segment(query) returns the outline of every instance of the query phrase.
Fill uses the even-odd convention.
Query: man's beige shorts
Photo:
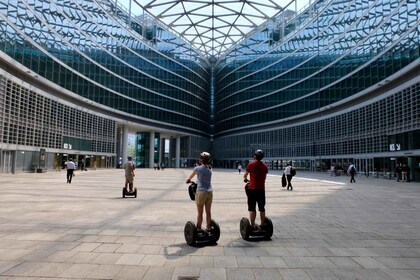
[[[126,183],[133,184],[134,177],[132,176],[126,176]]]
[[[213,192],[197,191],[196,193],[195,200],[197,205],[204,205],[208,203],[212,203],[213,196]]]

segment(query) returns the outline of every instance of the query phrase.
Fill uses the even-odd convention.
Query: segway
[[[187,222],[184,228],[184,236],[186,241],[188,245],[193,246],[201,244],[216,244],[220,237],[220,228],[218,224],[213,220],[211,220],[211,225],[209,231],[203,230],[198,231],[196,224],[194,222],[190,221]],[[191,200],[195,202],[195,196],[197,188],[197,184],[192,181],[188,188],[188,192]]]
[[[240,230],[241,236],[244,240],[261,239],[270,240],[273,233],[273,225],[271,219],[265,217],[264,225],[261,225],[254,228],[252,227],[251,226],[249,219],[243,217],[240,222]]]
[[[132,192],[128,191],[126,187],[123,187],[122,190],[122,197],[125,198],[126,196],[130,196],[136,198],[137,196],[137,189],[135,186],[134,189]]]
[[[185,239],[188,245],[193,246],[201,244],[216,244],[220,237],[220,228],[218,224],[213,220],[211,220],[211,227],[209,231],[203,230],[198,231],[198,230],[194,222],[190,221],[187,222],[184,228],[184,233]]]
[[[240,222],[240,231],[241,237],[245,240],[251,240],[264,239],[269,240],[271,237],[273,233],[273,225],[271,220],[267,217],[265,217],[264,224],[256,227],[252,227],[248,218],[243,217]],[[245,186],[245,191],[248,197],[249,187],[249,182],[247,182]]]

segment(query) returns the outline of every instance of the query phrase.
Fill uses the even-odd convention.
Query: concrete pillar
[[[175,153],[176,153],[175,159],[176,157],[175,167],[178,168],[180,167],[180,146],[181,142],[180,144],[181,137],[179,136],[177,136],[176,139],[176,149]]]
[[[155,131],[151,131],[150,134],[149,147],[149,168],[153,168],[154,166],[154,161],[155,147],[154,143],[155,137]]]
[[[163,162],[164,161],[165,151],[165,138],[162,138],[162,137],[158,140],[160,141],[159,145],[160,149],[159,154],[159,162]]]
[[[128,154],[128,130],[127,126],[124,125],[122,130],[121,133],[122,152],[121,157],[121,162],[122,166],[127,160]],[[131,155],[129,156],[133,156],[135,155]],[[117,165],[119,163],[118,161]]]

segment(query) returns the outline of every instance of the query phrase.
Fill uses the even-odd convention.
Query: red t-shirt
[[[247,165],[246,170],[250,175],[250,183],[249,188],[252,189],[265,189],[265,184],[266,176],[268,172],[268,167],[263,162],[256,160]]]

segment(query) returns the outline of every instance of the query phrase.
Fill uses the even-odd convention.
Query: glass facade
[[[343,164],[360,159],[359,165],[363,165],[362,171],[384,170],[391,171],[396,161],[413,161],[412,170],[420,170],[414,163],[420,155],[414,143],[419,142],[418,131],[420,124],[419,98],[420,93],[418,73],[420,50],[420,5],[418,1],[377,1],[359,0],[355,1],[319,1],[299,15],[283,15],[270,22],[259,32],[240,43],[219,61],[216,69],[214,141],[213,150],[220,166],[234,168],[236,162],[249,160],[254,149],[261,148],[266,151],[266,159],[272,168],[280,168],[287,161],[293,161],[302,168],[310,170],[329,168],[334,161]],[[393,140],[388,135],[409,134],[399,151],[389,151],[390,144],[404,142]]]
[[[156,25],[147,27],[146,38],[129,26],[137,26],[137,31],[141,25],[132,19],[128,21],[127,15],[110,1],[102,1],[100,6],[97,1],[40,1],[0,1],[0,12],[2,16],[0,22],[0,50],[32,71],[69,91],[96,103],[118,110],[139,119],[145,119],[152,124],[159,126],[170,124],[191,133],[198,133],[208,136],[209,104],[209,73],[197,56],[187,56],[194,51],[185,44],[181,46],[180,40]]]
[[[0,125],[2,170],[9,170],[3,163],[13,159],[18,161],[14,169],[27,169],[29,153],[36,159],[42,147],[50,161],[61,161],[69,146],[76,147],[86,161],[92,155],[113,159],[102,164],[107,167],[117,164],[127,124],[134,124],[137,145],[136,165],[150,167],[151,162],[167,160],[169,166],[175,166],[178,159],[183,167],[192,167],[201,151],[211,151],[216,166],[234,168],[236,163],[248,161],[254,149],[263,148],[271,168],[281,168],[287,160],[307,170],[324,170],[334,163],[343,165],[356,160],[361,170],[389,172],[396,161],[408,162],[420,179],[420,150],[418,146],[420,125],[420,4],[418,0],[359,0],[355,1],[319,0],[298,13],[287,9],[264,23],[218,56],[201,52],[145,12],[127,11],[118,1],[70,0],[55,1],[39,0],[0,0]],[[150,147],[150,135],[155,135],[154,147]],[[160,139],[168,139],[169,147],[162,143]],[[17,146],[24,147],[25,153],[21,153]],[[151,148],[156,152],[152,159]]]

